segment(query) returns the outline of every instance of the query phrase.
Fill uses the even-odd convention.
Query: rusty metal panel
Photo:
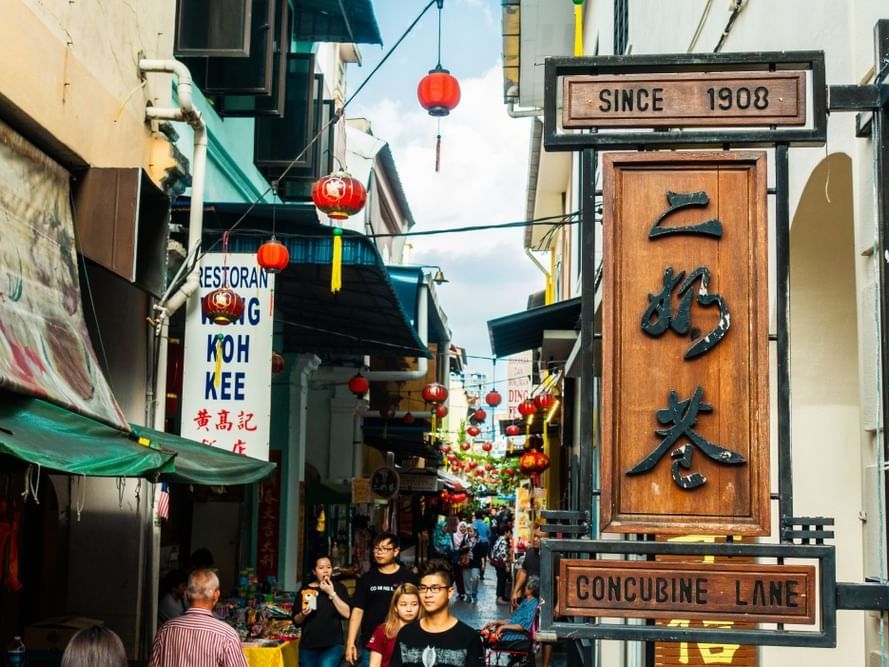
[[[91,168],[84,175],[75,194],[76,225],[82,254],[98,264],[127,280],[133,282],[136,276],[136,252],[138,208],[138,195],[140,184],[141,170],[137,168]]]

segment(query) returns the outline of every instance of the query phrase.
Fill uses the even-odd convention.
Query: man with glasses
[[[393,593],[401,583],[417,583],[417,577],[397,561],[400,550],[399,538],[393,533],[379,533],[373,541],[373,555],[376,568],[367,572],[358,579],[352,602],[352,607],[345,649],[345,659],[353,665],[360,662],[361,667],[369,667],[369,653],[366,646],[377,627],[385,621]]]
[[[484,650],[479,632],[450,614],[449,602],[454,589],[454,579],[449,564],[441,560],[430,560],[422,567],[419,587],[420,601],[423,613],[419,621],[404,626],[397,636],[390,667],[481,667],[484,663]]]

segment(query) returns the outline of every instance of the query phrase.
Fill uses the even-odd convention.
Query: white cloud
[[[483,77],[461,81],[462,98],[458,106],[448,117],[441,119],[442,148],[440,173],[434,172],[437,119],[428,115],[417,102],[385,99],[361,111],[372,121],[374,134],[389,143],[417,225],[413,231],[506,223],[524,219],[528,160],[529,119],[510,119],[501,100],[502,74],[498,64],[486,72]],[[411,242],[418,253],[433,249],[446,254],[484,254],[489,247],[514,239],[521,252],[522,230],[514,229],[509,231],[489,231],[414,238]]]
[[[374,135],[389,142],[416,224],[414,231],[497,224],[525,219],[530,119],[509,119],[502,100],[502,73],[499,63],[479,78],[461,81],[462,99],[457,108],[441,122],[442,143],[440,172],[434,172],[436,123],[415,101],[384,99],[369,107],[357,107],[354,113],[371,119]],[[486,323],[488,319],[525,309],[528,293],[544,288],[542,275],[524,255],[523,227],[411,238],[413,252],[407,262],[439,264],[451,282],[438,289],[452,329],[455,343],[466,347],[469,354],[490,355]]]

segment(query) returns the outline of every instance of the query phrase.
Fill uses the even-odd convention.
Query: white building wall
[[[854,137],[854,113],[837,113],[829,117],[827,147],[790,150],[791,260],[791,357],[794,514],[836,517],[837,575],[840,581],[863,581],[865,576],[886,576],[886,525],[876,466],[876,433],[879,392],[874,260],[869,254],[875,244],[872,141]],[[735,22],[721,52],[825,50],[827,85],[869,83],[873,74],[873,26],[887,15],[885,3],[870,0],[837,2],[833,0],[762,2],[750,0]],[[629,0],[629,54],[687,52],[708,1],[704,0]],[[800,649],[765,647],[760,650],[760,667],[794,664],[803,661],[809,667],[880,664],[879,647],[887,634],[875,612],[839,612],[837,649]],[[585,53],[605,55],[613,52],[613,0],[587,0],[586,9]],[[704,23],[694,51],[710,52],[717,43],[729,17],[729,2],[714,2]],[[599,664],[636,664],[636,660],[614,642],[604,642]],[[774,185],[774,162],[770,154],[769,183]],[[773,404],[772,433],[775,438],[775,413]],[[775,327],[773,294],[771,329]],[[774,285],[774,266],[769,277]]]

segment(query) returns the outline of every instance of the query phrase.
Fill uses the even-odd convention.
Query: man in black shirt
[[[449,564],[440,560],[430,560],[422,567],[419,587],[420,599],[424,614],[419,621],[404,626],[397,636],[390,667],[482,667],[484,663],[484,651],[480,635],[477,631],[450,614],[449,601],[454,589],[453,577]]]
[[[367,667],[369,663],[369,651],[365,648],[375,629],[385,620],[395,587],[403,583],[417,583],[416,576],[396,560],[400,552],[399,538],[391,533],[381,533],[373,539],[373,555],[377,569],[372,569],[359,578],[352,601],[352,607],[345,650],[345,659],[353,665],[360,661],[361,667]]]

